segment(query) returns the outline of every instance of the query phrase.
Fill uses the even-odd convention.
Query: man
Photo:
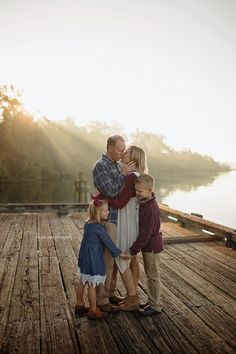
[[[126,147],[125,142],[123,137],[119,135],[115,135],[108,138],[106,149],[106,153],[102,155],[100,159],[96,161],[93,170],[93,175],[94,185],[104,197],[110,197],[114,198],[119,196],[119,193],[125,181],[126,175],[135,169],[135,162],[130,162],[129,164],[121,166],[118,162],[124,154]],[[112,303],[118,303],[122,298],[117,297],[115,292],[117,276],[117,269],[114,264],[114,260],[109,251],[105,248],[104,258],[106,269],[106,280],[104,286],[100,285],[98,289],[97,297],[98,305],[102,311],[115,313],[119,311],[118,307],[111,304]],[[118,212],[117,209],[110,207],[109,212],[108,220],[106,223],[106,229],[111,238],[114,243],[116,242],[116,228]]]

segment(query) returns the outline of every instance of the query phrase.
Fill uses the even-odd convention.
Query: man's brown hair
[[[120,135],[112,135],[114,136],[110,136],[107,141],[107,150],[109,146],[115,146],[117,141],[119,140],[123,140],[121,141],[125,142],[124,138]]]

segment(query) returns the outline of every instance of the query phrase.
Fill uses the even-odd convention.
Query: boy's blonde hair
[[[88,212],[89,212],[89,216],[87,220],[85,221],[88,223],[100,223],[102,222],[101,217],[101,210],[103,206],[108,205],[107,201],[103,200],[92,200],[89,205]],[[97,206],[95,205],[96,203],[97,205]]]
[[[143,184],[147,189],[153,190],[153,189],[155,182],[154,177],[152,175],[145,173],[142,174],[134,181],[135,185]]]
[[[136,166],[136,171],[142,173],[147,173],[148,171],[147,165],[146,162],[146,155],[143,149],[137,146],[133,145],[131,145],[130,148],[130,160],[135,162]]]

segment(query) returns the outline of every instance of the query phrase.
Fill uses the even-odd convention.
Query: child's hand
[[[133,257],[129,254],[125,253],[121,253],[119,256],[123,259],[125,260],[129,260]]]

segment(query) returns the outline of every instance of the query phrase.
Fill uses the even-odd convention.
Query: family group
[[[154,179],[148,172],[145,152],[140,147],[132,145],[127,148],[123,136],[115,135],[108,138],[106,147],[106,151],[94,165],[92,173],[96,194],[92,194],[92,200],[89,205],[89,216],[84,227],[84,233],[79,252],[78,261],[80,280],[76,290],[76,298],[75,313],[77,317],[87,315],[89,319],[101,319],[106,317],[111,313],[117,313],[121,311],[136,311],[142,316],[157,315],[161,313],[160,290],[160,254],[163,250],[163,241],[160,229],[160,210],[153,190],[154,186]],[[140,252],[142,253],[145,274],[147,278],[148,290],[148,303],[140,304],[137,290],[139,279],[139,261],[138,257]],[[118,271],[126,289],[126,294],[123,298],[116,293]],[[84,305],[84,290],[86,285],[88,289],[88,296],[89,306]]]

